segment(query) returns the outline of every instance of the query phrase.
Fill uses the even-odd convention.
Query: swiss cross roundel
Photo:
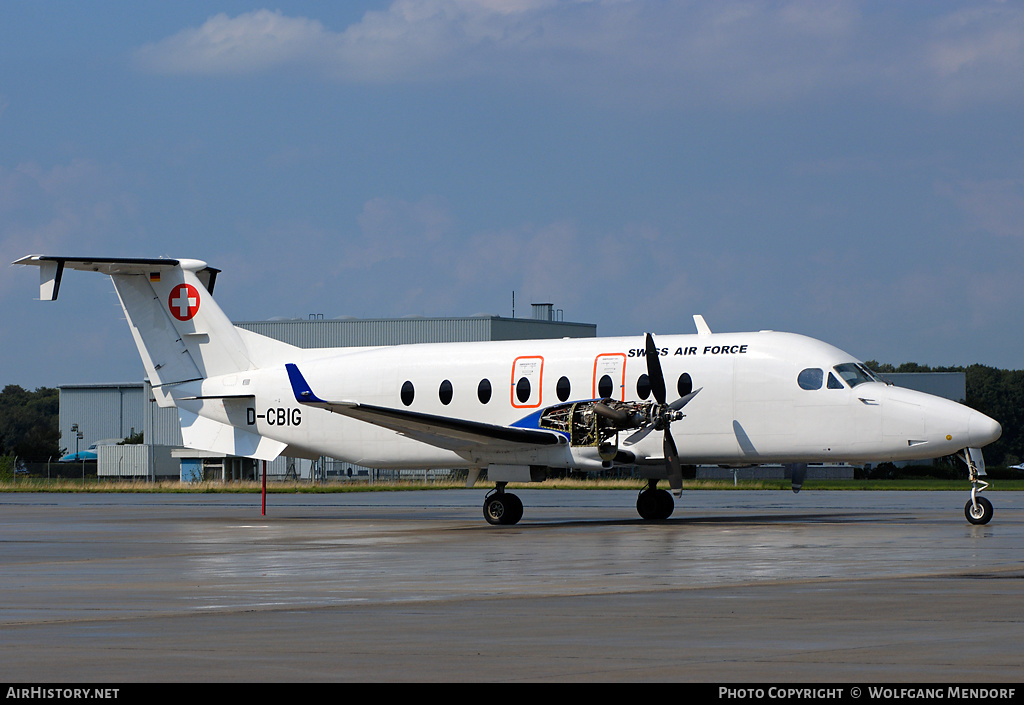
[[[181,321],[187,321],[192,319],[198,311],[200,303],[200,298],[199,293],[196,288],[188,284],[183,283],[173,288],[169,297],[169,310],[175,318]]]

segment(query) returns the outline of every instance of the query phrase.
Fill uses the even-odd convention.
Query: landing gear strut
[[[674,510],[674,502],[670,493],[665,490],[656,489],[657,480],[649,480],[647,489],[641,491],[638,496],[636,505],[639,515],[646,520],[663,520],[668,518]]]
[[[978,494],[990,485],[980,479],[984,466],[984,461],[979,448],[968,448],[963,450],[960,456],[967,465],[969,473],[969,479],[972,485],[971,498],[965,505],[965,517],[972,525],[986,525],[992,518],[994,509],[990,501]]]
[[[495,489],[490,492],[485,498],[483,506],[483,514],[488,523],[495,525],[514,525],[523,517],[523,504],[517,496],[504,490],[506,483],[498,482]]]

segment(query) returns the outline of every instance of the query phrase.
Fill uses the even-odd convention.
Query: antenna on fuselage
[[[693,319],[699,336],[709,336],[713,334],[710,328],[704,319],[702,315],[694,314]]]

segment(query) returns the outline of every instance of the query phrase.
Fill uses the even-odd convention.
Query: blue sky
[[[1021,301],[1024,246],[1024,6],[1009,2],[853,2],[848,0],[672,2],[649,0],[392,0],[362,3],[56,2],[15,0],[0,7],[0,257],[8,263],[26,254],[191,257],[221,268],[217,300],[235,318],[511,314],[512,291],[522,316],[532,301],[554,302],[567,319],[597,323],[599,335],[693,332],[692,313],[703,313],[714,331],[787,330],[827,340],[861,359],[943,365],[980,363],[1019,370],[1024,338]],[[139,380],[143,373],[109,280],[75,272],[65,278],[58,303],[39,303],[36,270],[8,266],[0,280],[0,384],[45,385]]]

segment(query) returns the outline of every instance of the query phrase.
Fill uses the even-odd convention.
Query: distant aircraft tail
[[[235,327],[213,299],[212,292],[219,271],[198,260],[172,259],[98,258],[94,259],[33,255],[17,260],[15,264],[38,266],[40,270],[40,299],[57,300],[64,269],[100,272],[111,277],[151,383],[155,389],[254,368],[254,351],[258,355],[268,347],[291,347],[250,334]]]

